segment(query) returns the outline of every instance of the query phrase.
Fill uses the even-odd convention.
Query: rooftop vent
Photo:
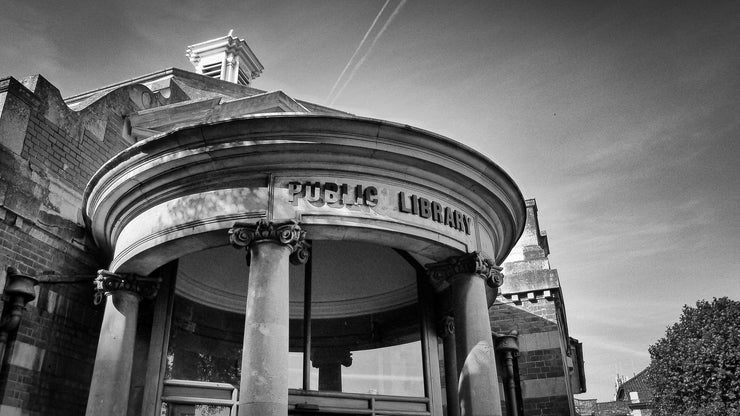
[[[242,85],[249,86],[252,80],[260,75],[264,68],[244,39],[232,36],[233,29],[226,36],[188,46],[186,55],[194,66],[196,73]]]

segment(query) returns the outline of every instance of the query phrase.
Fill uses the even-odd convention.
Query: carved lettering
[[[444,221],[445,225],[455,228],[455,225],[453,213],[452,209],[449,207],[445,207],[444,214]]]
[[[443,223],[443,212],[441,204],[433,200],[432,205],[432,218],[435,222],[442,223]]]
[[[324,183],[318,182],[300,182],[295,181],[287,183],[288,201],[294,205],[298,205],[298,200],[303,199],[315,206],[320,207],[326,205],[335,208],[358,206],[376,207],[380,203],[379,191],[376,186],[364,186],[360,184],[352,185],[329,182]],[[398,194],[398,212],[408,214],[433,221],[446,226],[454,230],[470,235],[472,228],[472,220],[462,212],[436,201],[414,194],[408,195],[401,190]]]
[[[431,216],[431,203],[428,199],[421,197],[419,199],[419,216],[423,218],[430,218]]]
[[[344,204],[347,205],[357,205],[357,201],[356,194],[354,193],[350,193],[349,190],[349,186],[346,184],[342,184],[340,188],[341,188],[341,198]]]
[[[455,220],[455,228],[460,231],[464,231],[463,218],[462,213],[458,212],[460,211],[455,210],[454,212]]]
[[[406,213],[411,213],[411,209],[410,205],[407,204],[407,199],[404,192],[399,192],[399,212]]]
[[[421,217],[447,226],[455,230],[463,232],[467,235],[471,235],[471,219],[466,215],[459,211],[435,201],[413,194],[408,196],[403,192],[399,192],[399,212]]]
[[[290,182],[288,185],[289,202],[294,202],[299,198],[301,197],[303,190],[303,185],[297,182]]]
[[[309,202],[315,203],[321,201],[321,184],[317,182],[313,185],[309,184],[306,185],[305,199]]]
[[[370,186],[365,189],[364,194],[363,192],[365,204],[372,207],[377,206],[378,202],[378,193],[377,188],[373,186]]]
[[[320,207],[326,204],[334,208],[341,208],[345,206],[365,205],[371,207],[377,206],[379,202],[378,189],[373,186],[364,187],[360,185],[351,186],[347,184],[339,184],[331,182],[322,183],[320,182],[307,182],[302,184],[298,182],[290,182],[287,184],[288,196],[288,201],[296,205],[301,198],[315,206]]]
[[[333,183],[325,183],[324,186],[324,199],[325,203],[330,205],[341,204],[340,193],[339,193],[337,184]]]

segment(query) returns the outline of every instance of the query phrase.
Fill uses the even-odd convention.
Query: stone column
[[[254,224],[236,223],[229,232],[232,246],[247,249],[247,263],[249,267],[249,274],[239,400],[238,415],[283,416],[288,413],[288,383],[289,313],[289,259],[296,264],[304,263],[308,258],[308,248],[304,241],[305,233],[296,222],[273,223],[263,219]]]
[[[447,315],[440,321],[438,332],[443,339],[445,381],[447,405],[447,416],[459,416],[460,412],[458,392],[458,372],[455,343],[455,332],[454,317]]]
[[[96,304],[107,298],[100,334],[86,411],[87,416],[109,415],[114,416],[125,416],[128,410],[128,406],[137,322],[138,307],[142,297],[152,298],[157,294],[159,279],[142,278],[129,274],[116,274],[100,269],[95,280],[96,288]]]
[[[333,391],[342,392],[342,366],[349,367],[352,363],[352,354],[347,348],[315,348],[311,354],[311,359],[313,367],[319,369],[319,374],[318,387],[320,391]]]
[[[462,416],[502,416],[495,356],[492,341],[486,294],[486,285],[495,286],[501,284],[503,278],[498,267],[490,260],[475,252],[455,257],[426,266],[432,279],[445,279],[449,282],[455,328],[456,355],[459,375],[458,392]]]

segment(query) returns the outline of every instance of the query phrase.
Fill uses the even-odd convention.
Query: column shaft
[[[116,416],[123,416],[127,414],[137,321],[138,308],[141,297],[132,291],[121,290],[107,293],[107,299],[96,356],[86,412],[86,416],[97,416],[101,415]]]
[[[458,388],[458,369],[457,365],[455,333],[454,330],[447,332],[443,339],[445,381],[447,405],[447,416],[460,416],[460,411]]]
[[[239,416],[255,415],[266,416],[285,416],[288,411],[288,377],[287,368],[289,343],[289,257],[291,250],[286,245],[268,240],[254,243],[249,246],[251,262],[249,276],[241,375]]]
[[[501,416],[500,396],[494,351],[491,333],[486,295],[485,281],[477,273],[461,273],[451,279],[455,325],[455,333],[459,379],[459,397],[462,416]]]

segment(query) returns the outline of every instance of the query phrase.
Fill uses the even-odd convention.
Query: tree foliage
[[[653,387],[654,403],[657,415],[740,415],[740,303],[725,297],[711,301],[697,301],[696,307],[685,306],[679,321],[667,329],[666,335],[649,348],[651,359],[648,382]]]

